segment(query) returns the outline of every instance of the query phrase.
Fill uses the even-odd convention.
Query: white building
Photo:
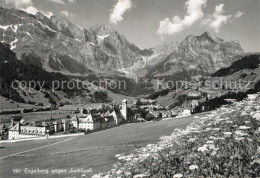
[[[42,137],[46,135],[46,127],[39,127],[28,125],[23,125],[19,122],[11,128],[8,132],[8,139],[18,139],[27,138]]]
[[[189,109],[183,109],[181,113],[180,111],[178,114],[179,115],[175,117],[177,118],[184,117],[192,115],[191,114],[191,110]]]

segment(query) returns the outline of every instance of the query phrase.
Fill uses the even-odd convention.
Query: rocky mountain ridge
[[[53,71],[71,75],[86,75],[95,74],[137,76],[169,76],[174,74],[183,70],[191,70],[195,69],[204,73],[212,73],[223,67],[227,67],[235,60],[245,52],[243,50],[238,42],[227,42],[206,32],[200,36],[189,35],[181,42],[176,42],[168,41],[152,49],[141,50],[116,31],[107,26],[101,25],[85,29],[73,24],[68,20],[62,16],[57,16],[47,17],[40,13],[32,15],[20,10],[0,8],[0,41],[6,43],[10,43],[11,48],[16,54],[18,59],[24,63],[37,65],[48,71]]]
[[[52,16],[50,19],[39,12],[35,15],[28,14],[20,10],[0,8],[0,38],[1,42],[9,43],[12,50],[14,50],[17,55],[18,59],[23,60],[26,56],[30,55],[41,60],[35,63],[41,63],[43,68],[49,71],[57,71],[78,74],[88,74],[96,70],[103,70],[108,68],[113,69],[119,69],[131,67],[137,62],[143,62],[140,54],[142,51],[134,45],[129,43],[123,36],[106,26],[100,26],[92,27],[90,30],[84,29],[73,24],[65,18],[61,16]]]
[[[230,65],[244,54],[244,52],[239,43],[236,41],[227,42],[207,32],[206,32],[199,36],[190,35],[185,38],[182,42],[168,42],[154,49],[154,58],[150,58],[150,62],[148,62],[152,65],[146,67],[149,72],[150,70],[150,75],[155,76],[153,75],[162,76],[173,75],[173,74],[183,70],[195,70],[199,73],[203,73],[210,74],[222,68]],[[160,53],[160,51],[165,51],[164,53]]]

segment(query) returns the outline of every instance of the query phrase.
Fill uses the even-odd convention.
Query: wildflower
[[[239,129],[244,130],[250,129],[250,127],[244,126],[245,125],[241,126],[240,125]]]
[[[139,174],[137,175],[136,175],[132,178],[148,178],[149,176],[145,174]]]
[[[198,169],[198,166],[196,165],[192,165],[188,167],[190,168],[188,169],[193,170]]]
[[[198,150],[198,151],[203,152],[207,151],[208,150],[207,147],[201,146],[203,147],[199,147]]]
[[[183,177],[183,174],[176,174],[172,177],[175,178],[179,178]]]

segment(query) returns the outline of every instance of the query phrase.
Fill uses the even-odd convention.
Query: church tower
[[[121,113],[123,116],[125,121],[127,121],[127,101],[125,98],[122,102],[122,104],[120,108]]]

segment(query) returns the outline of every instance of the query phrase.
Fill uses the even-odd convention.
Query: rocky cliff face
[[[200,36],[189,35],[184,41],[175,43],[170,41],[166,42],[152,49],[141,50],[133,44],[127,41],[127,39],[114,30],[107,26],[95,26],[88,29],[84,29],[73,24],[65,18],[61,16],[53,16],[49,18],[40,13],[32,15],[20,10],[0,8],[0,41],[6,43],[10,44],[11,49],[16,53],[18,59],[27,64],[32,64],[37,65],[49,71],[58,71],[62,73],[79,75],[80,74],[87,75],[93,73],[103,73],[108,74],[109,72],[120,71],[138,74],[136,71],[142,71],[142,75],[148,74],[155,75],[171,75],[179,71],[194,69],[208,73],[212,73],[222,67],[227,67],[240,55],[244,53],[238,42],[227,42],[208,33],[205,33]]]
[[[224,40],[217,37],[207,32],[206,32],[200,36],[196,36],[190,35],[184,39],[181,43],[173,43],[169,42],[162,45],[154,49],[155,53],[154,52],[155,57],[150,59],[152,66],[147,66],[151,72],[155,75],[171,75],[179,71],[184,70],[196,70],[200,72],[207,73],[212,73],[216,71],[221,68],[226,67],[230,65],[242,55],[245,53],[237,41],[225,42]],[[160,53],[160,51],[165,51],[164,53]]]
[[[87,74],[97,70],[116,69],[128,68],[134,65],[134,63],[143,62],[140,53],[143,52],[134,45],[129,43],[124,37],[108,27],[104,26],[98,26],[94,27],[89,30],[81,28],[73,24],[62,16],[53,16],[49,18],[40,13],[38,13],[34,16],[19,10],[13,9],[8,9],[0,8],[0,38],[1,42],[9,43],[12,50],[16,52],[18,58],[26,63],[29,57],[30,56],[37,60],[36,63],[49,71],[59,71],[64,73]]]

